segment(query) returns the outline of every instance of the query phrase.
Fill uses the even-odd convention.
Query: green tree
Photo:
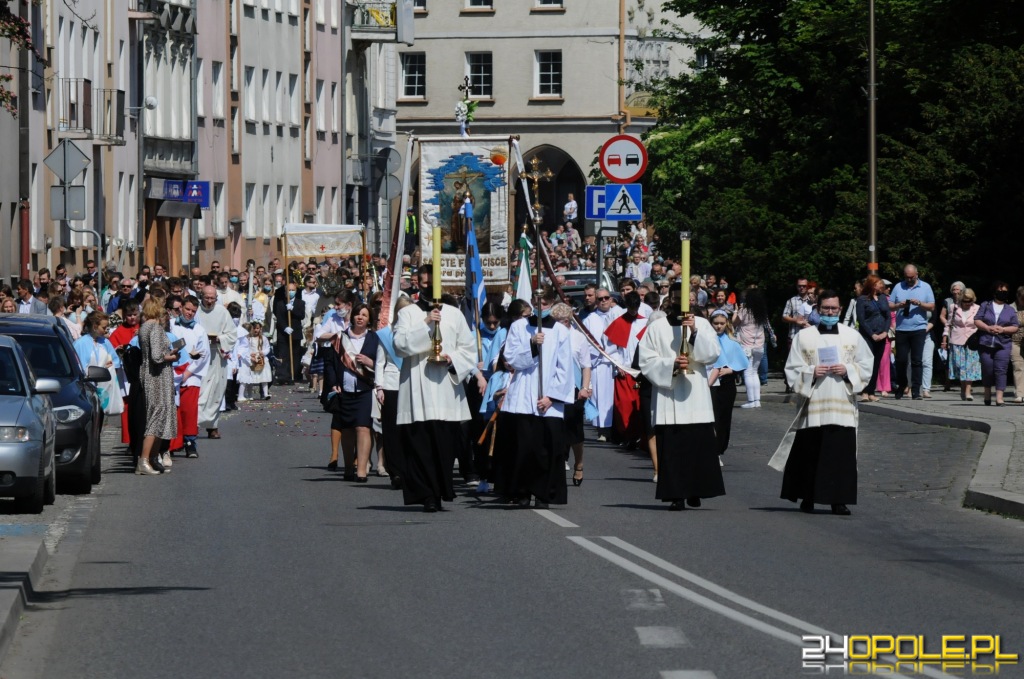
[[[0,46],[5,40],[14,51],[29,50],[38,60],[42,61],[42,57],[37,50],[33,41],[29,23],[11,10],[12,4],[19,4],[14,0],[0,1]],[[10,88],[13,78],[13,74],[0,72],[0,104],[10,115],[17,117],[16,95]],[[39,4],[39,0],[33,0],[31,4]]]

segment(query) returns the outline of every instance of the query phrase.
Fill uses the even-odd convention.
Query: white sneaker
[[[170,471],[173,464],[171,456],[169,452],[165,452],[161,454],[160,462],[164,466],[166,471]]]
[[[600,433],[597,437],[597,442],[607,442],[607,437]]]
[[[761,408],[760,401],[752,401],[744,403],[739,407],[746,409]]]
[[[237,403],[247,402],[249,399],[243,396],[239,396],[236,400]]]

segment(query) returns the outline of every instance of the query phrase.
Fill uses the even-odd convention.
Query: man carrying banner
[[[592,424],[599,429],[598,441],[606,441],[613,423],[614,391],[615,393],[614,379],[617,368],[609,358],[595,347],[591,348],[593,396],[591,400],[598,413]],[[615,305],[610,293],[606,288],[599,288],[596,295],[597,307],[584,321],[584,325],[606,353],[616,353],[616,347],[604,333],[610,325],[623,311]]]

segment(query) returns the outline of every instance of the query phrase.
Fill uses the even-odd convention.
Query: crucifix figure
[[[463,165],[458,171],[448,174],[447,178],[453,178],[453,196],[451,204],[452,213],[450,223],[450,242],[455,252],[464,253],[467,229],[472,222],[475,200],[469,186],[473,180],[483,178],[483,173],[471,171]]]

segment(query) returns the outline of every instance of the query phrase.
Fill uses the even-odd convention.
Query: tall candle
[[[681,310],[685,313],[690,312],[690,241],[689,234],[685,234],[682,238],[681,243],[682,247],[681,256],[681,290],[682,294],[681,303]]]
[[[434,300],[440,300],[442,293],[441,254],[441,243],[442,235],[440,226],[434,226],[432,233],[432,288]]]

